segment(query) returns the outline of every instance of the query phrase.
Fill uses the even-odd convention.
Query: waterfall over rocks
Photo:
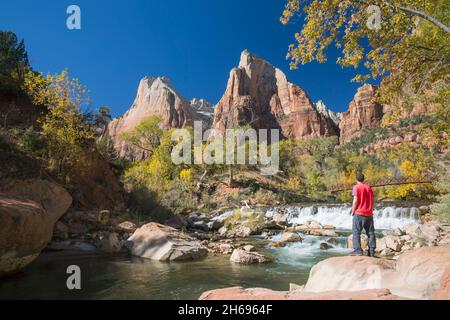
[[[338,228],[347,229],[352,229],[352,224],[351,207],[347,205],[320,205],[316,206],[299,207],[295,206],[289,207],[277,207],[267,210],[266,217],[272,217],[274,213],[279,213],[286,215],[290,224],[302,224],[311,219],[315,220],[323,225],[332,225]],[[419,210],[414,207],[409,208],[390,206],[377,208],[374,211],[375,229],[391,229],[400,228],[412,223],[417,223],[419,218]]]

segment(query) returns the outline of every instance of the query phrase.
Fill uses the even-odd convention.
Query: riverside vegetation
[[[365,63],[374,79],[382,79],[379,86],[363,85],[355,95],[347,113],[336,114],[318,102],[314,104],[305,91],[288,81],[283,73],[258,56],[244,50],[238,67],[232,70],[224,96],[215,108],[203,99],[185,100],[166,78],[143,78],[139,86],[137,98],[128,114],[113,120],[107,106],[92,109],[88,90],[65,70],[58,74],[41,74],[30,66],[24,42],[11,32],[0,31],[0,208],[1,212],[0,257],[7,256],[12,245],[19,247],[15,257],[0,259],[0,275],[8,275],[24,268],[44,250],[99,251],[109,253],[129,252],[133,255],[163,261],[193,260],[209,255],[230,255],[231,261],[244,264],[269,263],[274,260],[265,250],[287,247],[318,236],[320,249],[325,251],[337,247],[348,231],[310,219],[293,223],[286,210],[292,206],[324,205],[330,203],[344,205],[352,199],[350,191],[330,192],[333,186],[353,183],[356,171],[363,171],[369,182],[379,178],[429,176],[438,177],[434,183],[384,186],[374,189],[377,203],[421,206],[417,223],[386,231],[378,237],[378,254],[389,259],[410,259],[402,255],[421,247],[449,246],[450,198],[449,156],[450,126],[448,95],[448,32],[428,20],[409,15],[380,1],[380,5],[391,15],[380,36],[360,23],[356,30],[346,18],[346,11],[356,10],[353,18],[364,22],[363,8],[351,1],[313,2],[309,5],[297,0],[289,0],[281,21],[286,24],[302,7],[309,18],[289,51],[294,67],[301,63],[326,60],[324,49],[335,41],[342,50],[341,65],[355,67]],[[170,158],[175,142],[171,139],[174,128],[191,128],[193,120],[200,120],[219,131],[229,128],[279,128],[284,138],[280,141],[280,172],[273,176],[262,176],[256,165],[174,165]],[[445,1],[435,1],[422,9],[430,15],[445,21]],[[395,289],[400,297],[431,298],[431,294],[423,295]],[[365,53],[358,41],[367,34],[371,50]],[[347,30],[343,39],[327,28],[334,25]],[[20,227],[9,217],[13,214],[23,217],[24,224]],[[248,70],[257,70],[274,78],[268,80]],[[307,112],[286,112],[302,105]],[[231,90],[236,80],[243,91]],[[354,80],[368,81],[370,77],[361,75]],[[436,282],[441,279],[444,269],[436,273]],[[422,8],[422,2],[410,1],[416,7]],[[34,214],[25,217],[24,207]],[[163,92],[170,92],[170,98],[163,98]],[[267,92],[257,91],[254,86],[264,88]],[[259,82],[246,81],[253,76]],[[268,105],[271,112],[262,112]]]

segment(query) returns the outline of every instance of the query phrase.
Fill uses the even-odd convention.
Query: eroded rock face
[[[131,252],[131,254],[145,258],[162,261],[176,261],[197,259],[207,255],[207,249],[201,245],[199,241],[187,236],[181,237],[180,233],[174,228],[155,223],[149,223],[137,229],[129,239],[126,245]]]
[[[136,160],[140,160],[145,159],[148,155],[142,150],[133,147],[120,138],[121,134],[131,131],[145,119],[155,115],[161,116],[162,122],[163,129],[174,128],[180,128],[186,126],[192,126],[195,120],[204,120],[208,117],[206,113],[209,105],[205,100],[196,99],[192,100],[196,108],[202,113],[198,113],[193,108],[190,101],[186,99],[175,89],[167,78],[163,77],[154,78],[152,77],[145,77],[140,82],[135,100],[132,106],[124,115],[113,120],[109,125],[107,131],[119,155],[129,157]]]
[[[439,287],[444,273],[450,265],[450,252],[449,247],[428,247],[410,251],[401,255],[397,261],[371,258],[367,257],[342,257],[327,259],[314,266],[311,270],[309,278],[304,290],[308,292],[323,292],[335,290],[354,291],[384,288],[388,289],[395,295],[413,299],[430,299]]]
[[[80,157],[81,161],[74,165],[70,171],[71,182],[77,186],[79,192],[73,193],[73,200],[77,207],[82,208],[98,208],[99,210],[125,208],[124,190],[119,178],[115,175],[107,161],[95,150],[86,150]]]
[[[366,84],[360,87],[354,97],[353,101],[350,103],[348,111],[342,114],[340,118],[340,122],[339,126],[340,130],[340,143],[343,144],[348,142],[361,134],[364,129],[378,127],[381,123],[382,118],[384,114],[382,105],[374,101],[374,98],[376,87],[370,84]]]
[[[450,265],[445,272],[441,279],[441,283],[439,289],[435,292],[433,296],[433,300],[450,300]]]
[[[223,289],[213,290],[203,293],[198,300],[400,300],[403,298],[393,295],[388,289],[377,289],[349,292],[351,291],[334,291],[315,293],[304,292],[300,290],[290,291],[274,291],[269,289],[259,288],[253,288],[245,289],[241,287],[232,287]]]
[[[338,135],[338,128],[327,109],[321,103],[318,108],[304,90],[288,81],[285,74],[280,70],[274,67],[266,61],[252,54],[245,50],[241,55],[239,66],[231,70],[226,90],[222,98],[216,106],[215,110],[213,128],[222,131],[230,127],[249,124],[256,129],[281,129],[283,137],[299,139],[308,139],[320,136]]]
[[[48,181],[40,180],[27,180],[29,181],[19,182],[7,190],[3,190],[0,194],[0,276],[5,275],[19,271],[35,259],[39,254],[47,245],[51,239],[55,224],[71,205],[72,199],[70,195],[61,187]]]

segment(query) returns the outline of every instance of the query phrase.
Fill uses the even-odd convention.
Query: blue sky
[[[151,0],[105,1],[70,0],[12,1],[0,0],[0,29],[12,31],[25,40],[31,63],[36,71],[57,73],[65,68],[90,90],[94,108],[104,105],[110,106],[114,116],[124,113],[133,102],[139,81],[144,76],[167,76],[182,95],[188,98],[196,97],[208,99],[211,103],[217,103],[225,89],[230,69],[238,64],[241,51],[247,49],[264,58],[286,73],[289,80],[305,89],[315,101],[321,99],[334,111],[345,111],[359,85],[349,82],[356,72],[352,69],[343,69],[335,64],[336,52],[332,50],[327,64],[311,63],[293,71],[289,71],[289,62],[285,59],[288,45],[293,42],[293,35],[300,27],[301,20],[286,27],[278,22],[285,0]],[[72,4],[80,5],[82,17],[82,30],[67,30],[66,25],[66,8]]]

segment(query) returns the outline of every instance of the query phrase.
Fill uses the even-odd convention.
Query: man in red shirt
[[[363,229],[365,230],[368,237],[368,248],[369,246],[368,256],[375,257],[376,241],[374,223],[373,217],[374,197],[373,191],[371,187],[364,183],[365,178],[362,173],[358,173],[356,178],[357,184],[353,189],[352,194],[354,198],[352,207],[353,223],[352,229],[353,233],[353,246],[354,250],[350,255],[363,256],[363,251],[361,247],[361,234]]]

